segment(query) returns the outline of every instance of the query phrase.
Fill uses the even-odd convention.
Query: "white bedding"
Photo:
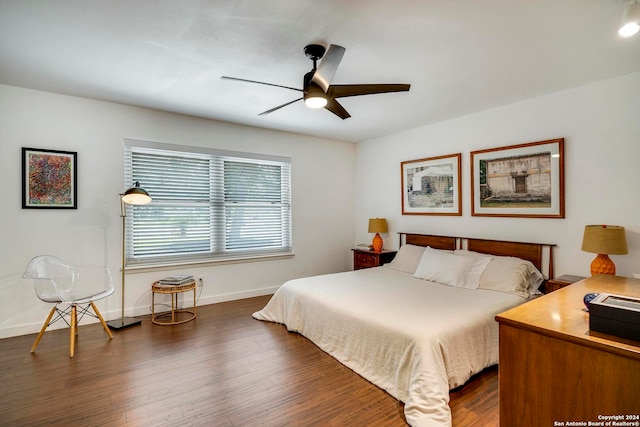
[[[411,274],[383,267],[292,280],[282,285],[263,309],[253,314],[254,319],[282,323],[290,331],[299,332],[346,366],[405,403],[405,418],[411,426],[451,426],[451,415],[449,407],[449,390],[463,384],[474,374],[498,362],[498,325],[494,319],[495,315],[525,301],[523,297],[490,290],[453,287],[414,278]]]

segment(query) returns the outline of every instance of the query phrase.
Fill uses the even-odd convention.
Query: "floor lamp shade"
[[[591,275],[604,274],[610,274],[615,275],[615,265],[608,255],[622,255],[628,253],[627,244],[624,227],[607,225],[587,225],[585,227],[582,245],[582,251],[598,254],[591,264],[590,269]]]
[[[152,199],[148,192],[141,187],[140,188],[140,184],[137,180],[136,183],[122,194],[121,198],[124,203],[128,204],[137,205],[141,205],[149,203]]]
[[[134,318],[127,318],[124,316],[125,302],[125,241],[126,235],[125,231],[126,221],[126,208],[125,204],[140,205],[146,204],[152,201],[152,199],[148,192],[141,187],[139,182],[136,181],[134,185],[120,195],[120,209],[122,221],[122,234],[121,249],[122,253],[121,266],[121,318],[107,322],[109,328],[117,330],[140,324],[141,320]]]
[[[383,240],[379,233],[384,233],[388,232],[388,227],[386,219],[382,218],[373,218],[369,219],[368,232],[371,233],[376,233],[374,237],[372,242],[373,250],[376,252],[381,252],[383,247]]]

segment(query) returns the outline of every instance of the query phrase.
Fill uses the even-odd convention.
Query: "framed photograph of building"
[[[462,212],[461,193],[461,153],[448,155],[401,162],[402,211],[402,215],[455,215],[460,216]]]
[[[564,138],[555,139],[482,150],[471,152],[471,180],[472,216],[518,217],[539,218],[565,218],[564,183]]]
[[[77,209],[77,153],[73,152],[28,148],[22,147],[22,208],[71,209]]]

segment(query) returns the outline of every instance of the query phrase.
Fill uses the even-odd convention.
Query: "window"
[[[138,265],[160,265],[218,260],[238,259],[291,254],[290,158],[260,155],[132,140],[125,140],[125,182],[127,188],[137,181],[149,192],[153,200],[150,204],[138,206],[127,205],[125,254],[127,266]]]

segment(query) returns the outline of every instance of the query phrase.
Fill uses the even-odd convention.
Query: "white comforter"
[[[282,323],[291,331],[299,332],[343,364],[405,403],[405,418],[411,426],[451,426],[451,415],[449,407],[449,390],[463,384],[474,374],[498,362],[498,326],[494,319],[496,314],[524,302],[523,298],[510,294],[487,290],[472,290],[446,286],[414,278],[410,274],[383,267],[291,280],[278,289],[265,308],[253,314],[255,319]]]

